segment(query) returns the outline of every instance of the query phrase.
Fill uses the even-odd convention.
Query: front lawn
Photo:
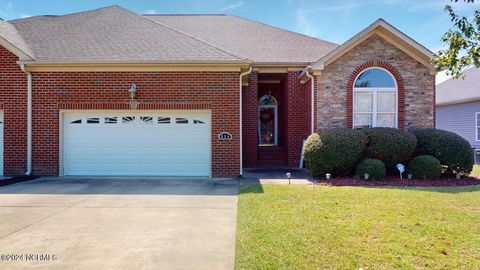
[[[480,269],[480,187],[438,188],[381,188],[265,185],[242,187],[239,194],[236,258],[236,269],[422,269]]]

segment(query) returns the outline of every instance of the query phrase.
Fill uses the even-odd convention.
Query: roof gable
[[[0,44],[8,50],[18,56],[20,60],[33,60],[33,54],[23,39],[17,31],[13,25],[0,19]]]
[[[336,60],[353,48],[373,35],[378,35],[416,60],[429,68],[432,74],[436,72],[431,63],[431,59],[433,58],[433,53],[429,50],[391,25],[386,22],[382,19],[380,19],[375,22],[344,43],[321,58],[312,65],[312,70],[321,71],[328,65]]]

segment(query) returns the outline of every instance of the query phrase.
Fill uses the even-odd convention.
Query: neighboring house
[[[41,16],[0,22],[0,103],[3,138],[2,165],[4,175],[18,175],[31,172],[36,175],[127,175],[234,176],[241,174],[244,167],[280,166],[298,167],[303,142],[312,131],[320,128],[382,126],[403,128],[434,126],[434,69],[430,64],[431,52],[383,20],[378,20],[343,44],[339,45],[242,18],[228,15],[140,15],[116,6],[61,16]]]
[[[436,98],[436,103],[437,107],[436,114],[436,128],[451,131],[460,135],[469,141],[475,153],[475,160],[476,164],[480,164],[480,69],[476,68],[470,68],[463,73],[463,79],[450,79],[437,85]]]

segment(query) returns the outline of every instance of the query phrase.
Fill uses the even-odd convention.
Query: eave
[[[57,62],[43,61],[19,61],[18,64],[24,64],[32,72],[168,72],[166,71],[178,72],[240,72],[249,68],[251,61],[242,60],[240,61],[164,61],[160,62],[156,61],[104,61],[100,62],[96,61]]]

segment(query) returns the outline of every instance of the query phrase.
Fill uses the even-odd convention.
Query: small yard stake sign
[[[396,166],[400,173],[400,179],[402,179],[402,174],[405,170],[405,166],[402,164],[400,163],[396,165]]]

